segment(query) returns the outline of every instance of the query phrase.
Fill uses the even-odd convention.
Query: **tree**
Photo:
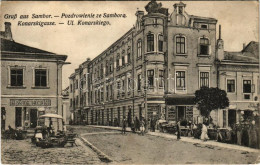
[[[215,109],[223,109],[229,106],[229,99],[228,99],[226,91],[220,89],[216,87],[216,88],[201,87],[200,89],[195,92],[195,101],[197,104],[202,116],[208,117],[211,111]]]

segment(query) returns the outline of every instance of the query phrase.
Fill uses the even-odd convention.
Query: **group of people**
[[[205,122],[203,122],[202,125],[200,139],[204,141],[207,141],[209,139],[208,134],[208,126],[206,125],[209,125]],[[188,131],[188,136],[193,136],[194,132],[192,131],[197,128],[196,124],[193,123],[189,121],[187,125],[188,128],[187,133]],[[179,120],[176,125],[177,140],[181,139],[181,125]]]
[[[144,135],[145,131],[146,123],[144,118],[142,117],[140,121],[136,116],[135,119],[132,119],[130,125],[128,126],[130,126],[133,133],[138,132],[136,131],[140,131],[141,135]],[[127,121],[126,117],[123,117],[122,126],[122,134],[125,134],[127,125]]]

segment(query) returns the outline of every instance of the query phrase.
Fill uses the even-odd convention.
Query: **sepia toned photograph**
[[[149,0],[145,1],[0,1],[1,75],[1,164],[260,164],[260,113],[259,44],[259,1],[164,1]]]

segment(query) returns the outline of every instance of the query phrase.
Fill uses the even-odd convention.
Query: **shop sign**
[[[10,106],[51,106],[51,100],[49,99],[10,99]]]

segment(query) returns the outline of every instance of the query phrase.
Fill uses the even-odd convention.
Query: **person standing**
[[[143,118],[142,118],[140,123],[140,127],[141,135],[143,136],[144,135],[145,127],[145,122]]]
[[[181,132],[180,131],[180,121],[178,121],[176,126],[177,128],[177,140],[181,139],[180,136]]]
[[[135,122],[133,118],[131,121],[131,129],[134,134],[135,132]]]
[[[125,116],[123,117],[122,130],[122,134],[125,134],[126,130],[126,124],[127,122]]]
[[[206,141],[209,139],[207,133],[207,127],[205,122],[203,122],[202,127],[201,140]]]
[[[135,123],[135,131],[140,131],[140,122],[138,118],[136,116]]]

